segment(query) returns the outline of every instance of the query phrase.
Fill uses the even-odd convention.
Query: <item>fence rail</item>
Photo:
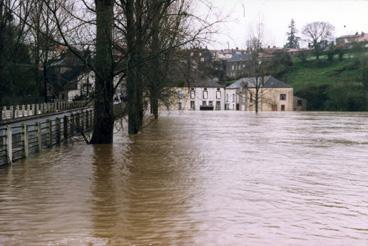
[[[59,102],[50,103],[36,104],[21,105],[9,106],[5,106],[0,109],[0,122],[2,121],[19,119],[27,117],[44,115],[45,114],[56,113],[74,109],[77,109],[89,106],[91,104],[87,101],[83,101],[69,102],[61,101]]]
[[[14,126],[9,125],[0,127],[0,166],[6,164],[11,164],[16,161],[28,157],[30,154],[40,152],[45,149],[51,148],[64,142],[69,138],[80,134],[92,130],[94,119],[94,109],[85,109],[78,112],[58,118],[58,117],[52,120],[49,119],[38,122]]]

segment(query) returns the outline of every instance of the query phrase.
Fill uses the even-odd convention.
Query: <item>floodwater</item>
[[[368,245],[368,113],[267,113],[256,116],[250,113],[238,112],[195,112],[189,113],[173,113],[163,116],[160,120],[147,126],[142,134],[130,138],[120,131],[116,133],[116,143],[112,146],[87,146],[80,142],[54,149],[0,170],[0,245],[267,245]]]

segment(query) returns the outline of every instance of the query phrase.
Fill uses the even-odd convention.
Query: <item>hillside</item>
[[[279,77],[293,86],[297,96],[307,99],[310,110],[326,110],[349,111],[363,111],[368,109],[367,102],[366,92],[362,82],[362,72],[361,59],[355,58],[347,58],[341,61],[337,59],[330,61],[324,60],[318,61],[314,60],[310,60],[303,62],[295,60],[292,66],[288,67]]]

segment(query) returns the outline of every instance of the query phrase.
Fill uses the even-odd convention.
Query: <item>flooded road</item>
[[[255,115],[242,112],[195,112],[179,114],[173,112],[147,127],[142,134],[129,138],[121,132],[116,133],[116,143],[112,146],[87,146],[82,143],[77,143],[52,150],[6,168],[0,169],[0,245],[319,245],[368,245],[368,114],[350,113],[274,113]]]

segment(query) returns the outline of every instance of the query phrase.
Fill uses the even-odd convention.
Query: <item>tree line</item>
[[[58,47],[64,47],[90,70],[95,74],[95,93],[93,98],[95,107],[95,124],[90,144],[105,144],[112,143],[113,139],[114,118],[113,111],[113,99],[116,88],[123,83],[127,96],[128,129],[130,134],[137,134],[142,128],[146,100],[149,99],[151,113],[158,119],[159,100],[165,100],[164,89],[171,79],[168,71],[178,64],[180,50],[203,43],[212,32],[216,21],[210,21],[209,15],[204,18],[194,15],[194,8],[202,1],[182,0],[81,0],[77,1],[69,0],[0,0],[0,99],[4,98],[3,92],[9,92],[16,76],[7,74],[23,67],[30,73],[13,86],[19,88],[30,86],[33,94],[43,97],[47,100],[48,69],[52,61],[59,56]]]

